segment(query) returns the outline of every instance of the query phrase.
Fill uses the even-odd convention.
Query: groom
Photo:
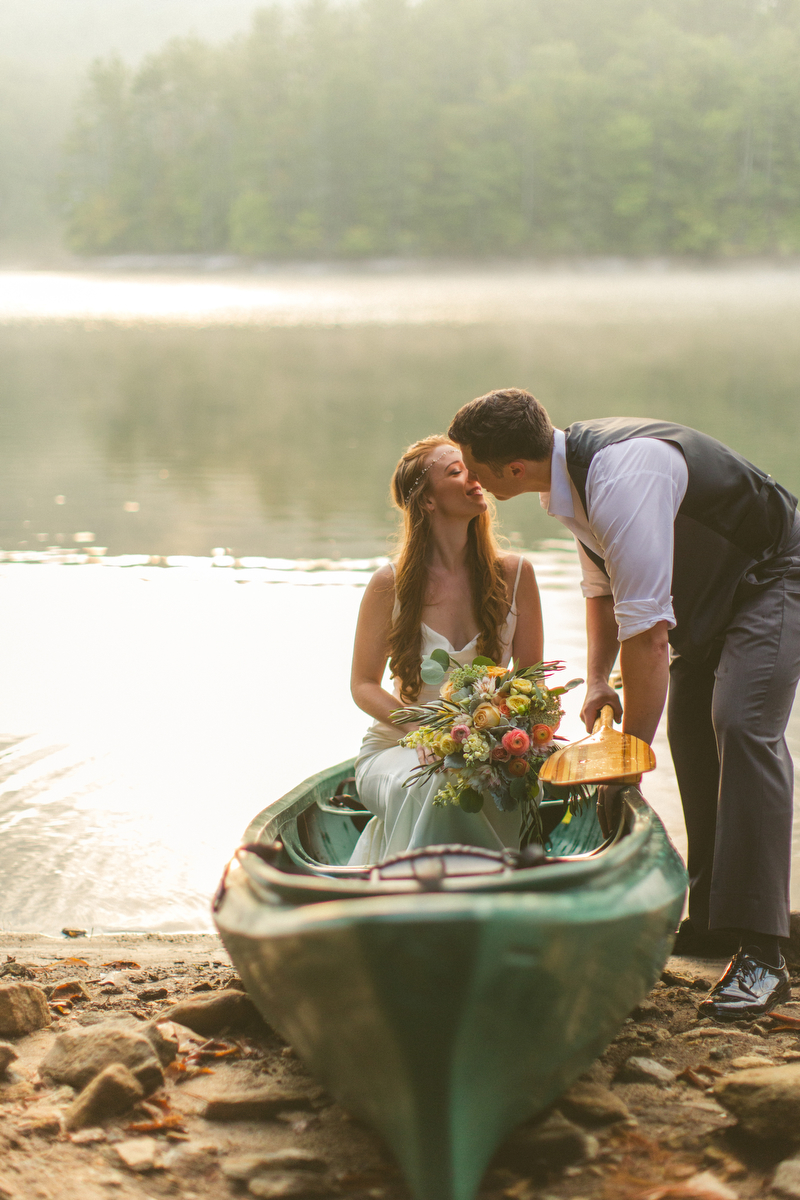
[[[777,939],[788,936],[793,767],[784,736],[800,671],[800,519],[795,498],[766,474],[715,439],[682,425],[634,418],[607,418],[573,423],[565,430],[554,429],[544,408],[527,391],[506,389],[484,395],[459,409],[448,432],[483,487],[501,501],[526,492],[539,492],[541,504],[576,536],[587,612],[588,682],[582,716],[589,730],[603,705],[611,703],[626,732],[652,743],[669,688],[668,731],[688,832],[689,916],[679,930],[675,951],[715,954],[739,947],[728,969],[700,1007],[704,1014],[723,1020],[758,1018],[789,997],[789,978]],[[623,682],[624,714],[608,679],[619,651]],[[600,809],[612,805],[614,788],[600,788]]]

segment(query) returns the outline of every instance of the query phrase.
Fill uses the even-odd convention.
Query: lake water
[[[580,270],[277,271],[249,276],[0,273],[0,617],[4,633],[0,720],[0,929],[57,931],[65,925],[99,929],[209,929],[208,896],[250,816],[302,778],[355,752],[366,720],[348,698],[350,644],[362,589],[395,529],[386,493],[391,469],[406,442],[444,427],[460,403],[494,386],[525,385],[543,399],[557,424],[593,415],[652,415],[693,424],[738,448],[796,492],[800,487],[798,379],[800,375],[800,272],[764,268],[726,271],[626,270],[612,264]],[[543,590],[548,657],[563,658],[571,675],[584,673],[583,617],[574,551],[530,496],[499,507],[508,542],[531,552]],[[655,745],[660,764],[645,789],[681,848],[684,842],[679,803],[662,730]],[[793,716],[789,742],[800,755],[800,720]],[[566,732],[579,734],[574,693]]]

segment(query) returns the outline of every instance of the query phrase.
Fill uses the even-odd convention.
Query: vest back
[[[668,635],[675,651],[693,660],[705,658],[731,618],[737,589],[746,576],[758,579],[759,567],[778,557],[792,530],[798,500],[764,472],[716,439],[693,429],[673,423],[632,418],[609,418],[574,423],[565,430],[567,468],[586,510],[586,478],[594,455],[605,447],[635,438],[655,438],[678,446],[688,464],[688,488],[675,520],[672,592],[677,626]],[[591,558],[605,571],[604,561],[585,547]]]

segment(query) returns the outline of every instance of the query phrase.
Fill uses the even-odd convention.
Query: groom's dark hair
[[[511,388],[490,392],[466,404],[456,413],[447,435],[457,444],[468,447],[475,460],[488,465],[499,473],[507,463],[517,459],[541,461],[549,458],[552,449],[554,430],[546,410],[530,393],[521,389]]]

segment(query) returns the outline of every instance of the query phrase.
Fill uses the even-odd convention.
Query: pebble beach
[[[214,935],[162,934],[66,938],[1,934],[0,953],[0,1196],[4,1200],[153,1200],[157,1197],[216,1200],[239,1195],[272,1198],[347,1197],[351,1200],[409,1200],[410,1195],[390,1155],[375,1134],[324,1092],[290,1047],[255,1012],[219,940]],[[650,995],[638,1005],[606,1052],[545,1114],[518,1127],[497,1153],[483,1181],[478,1200],[751,1200],[772,1195],[800,1198],[800,1021],[800,1005],[790,1003],[759,1023],[719,1025],[697,1016],[697,1002],[725,965],[720,961],[672,958]],[[792,942],[789,964],[800,973]]]

